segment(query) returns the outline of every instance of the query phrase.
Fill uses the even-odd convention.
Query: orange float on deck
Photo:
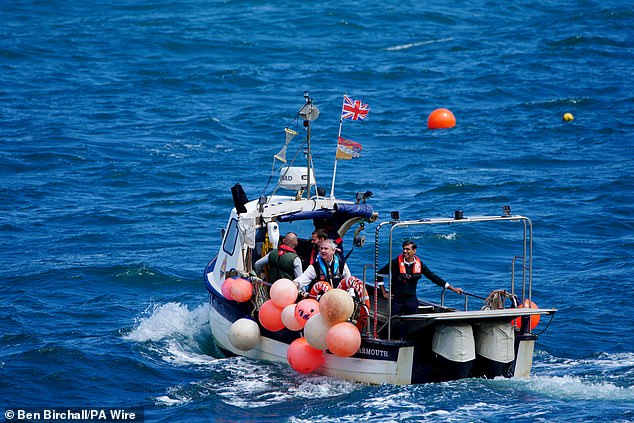
[[[294,282],[288,279],[282,278],[273,283],[270,289],[270,297],[273,302],[280,307],[284,308],[289,305],[294,303],[297,299],[298,293],[298,289]]]
[[[527,299],[523,303],[519,305],[519,308],[526,308],[539,309],[538,305],[534,302]],[[538,324],[540,320],[541,315],[531,315],[530,318],[530,330],[532,331]],[[513,325],[521,329],[521,318],[519,317],[512,321]]]
[[[361,344],[361,336],[359,331],[356,326],[349,322],[344,322],[336,324],[329,329],[326,338],[328,350],[333,354],[340,357],[347,357],[351,356],[357,352]]]
[[[259,309],[259,321],[262,326],[266,329],[270,331],[275,332],[285,328],[281,317],[283,309],[275,304],[271,300],[267,300]]]
[[[451,111],[445,108],[438,108],[431,112],[428,118],[428,129],[442,129],[451,128],[456,125],[456,121],[455,117]]]
[[[323,362],[323,351],[316,349],[307,343],[307,339],[302,337],[295,340],[291,343],[287,351],[287,359],[291,368],[301,373],[310,373],[320,367]]]
[[[228,300],[234,300],[234,299],[231,294],[231,286],[233,282],[236,279],[232,278],[226,278],[221,287],[221,292],[224,298]]]
[[[303,328],[310,317],[315,314],[319,313],[319,304],[316,300],[308,298],[300,301],[297,305],[295,309],[295,316],[296,320],[300,323],[301,327]]]
[[[233,280],[230,287],[230,292],[233,299],[238,302],[244,302],[248,301],[251,297],[253,288],[251,282],[245,279],[238,278]]]

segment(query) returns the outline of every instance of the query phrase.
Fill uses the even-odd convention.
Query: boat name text
[[[385,357],[389,357],[388,353],[389,352],[385,350],[368,348],[362,347],[364,348],[360,348],[359,353],[364,354],[372,356]]]

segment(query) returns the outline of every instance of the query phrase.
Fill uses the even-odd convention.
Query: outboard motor
[[[482,323],[475,325],[474,329],[475,333],[476,359],[472,371],[472,376],[477,377],[494,378],[500,376],[511,377],[513,364],[515,359],[515,331],[510,322],[494,322],[490,323]]]
[[[476,357],[475,352],[475,344],[472,326],[467,324],[454,324],[452,325],[441,325],[437,326],[432,340],[432,350],[435,354],[436,379],[439,381],[452,380],[469,377],[470,372],[474,361]]]

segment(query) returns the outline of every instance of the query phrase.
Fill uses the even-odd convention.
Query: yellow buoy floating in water
[[[572,121],[574,120],[574,116],[572,115],[573,114],[568,112],[563,115],[563,120],[566,121]]]

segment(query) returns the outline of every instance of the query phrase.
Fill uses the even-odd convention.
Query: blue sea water
[[[384,1],[367,3],[218,0],[97,1],[4,0],[0,6],[0,400],[3,409],[88,407],[143,408],[146,421],[424,422],[429,421],[634,421],[634,217],[634,6],[623,0],[591,1],[439,2]],[[532,377],[526,380],[468,380],[416,386],[368,386],[316,375],[299,375],[285,365],[220,358],[211,341],[202,271],[219,246],[219,235],[232,204],[230,186],[240,181],[251,199],[261,194],[288,124],[303,101],[303,91],[309,91],[322,113],[313,126],[313,145],[320,184],[329,186],[342,94],[365,100],[372,110],[364,122],[345,122],[342,135],[363,144],[362,158],[339,163],[336,193],[344,198],[364,189],[376,193],[371,202],[383,217],[398,209],[405,218],[451,216],[457,208],[467,214],[496,214],[504,203],[533,220],[535,230],[534,301],[559,310],[538,341]],[[464,260],[451,232],[434,240],[451,252],[443,259],[420,247],[431,268],[455,284],[467,284],[481,262]],[[427,115],[437,107],[451,108],[457,119],[456,128],[431,132],[426,127]],[[484,254],[495,249],[495,239],[474,240],[471,250]],[[372,247],[354,254],[352,264],[365,262]],[[438,295],[433,287],[420,285],[420,294]],[[566,111],[576,116],[573,122],[561,121]]]

